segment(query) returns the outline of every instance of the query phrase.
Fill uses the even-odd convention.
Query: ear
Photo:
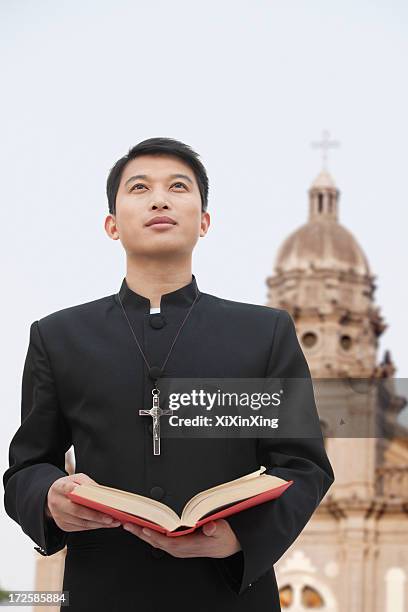
[[[205,236],[209,228],[211,220],[210,218],[210,214],[208,212],[204,212],[203,211],[201,220],[200,237],[201,237]]]
[[[119,234],[116,223],[116,218],[114,214],[109,214],[105,219],[104,223],[104,227],[107,234],[109,238],[115,240],[119,239]]]

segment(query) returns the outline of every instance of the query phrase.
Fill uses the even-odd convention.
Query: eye
[[[130,190],[131,192],[135,190],[140,190],[135,188],[139,187],[137,186],[145,187],[145,185],[141,183],[136,183]],[[171,185],[172,186],[177,185],[181,185],[186,189],[187,189],[186,185],[182,182],[176,182]]]

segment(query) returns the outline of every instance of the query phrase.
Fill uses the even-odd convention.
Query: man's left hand
[[[227,557],[241,550],[241,546],[233,530],[225,519],[219,519],[205,524],[199,529],[192,533],[182,536],[170,537],[151,529],[144,528],[133,523],[124,523],[122,527],[150,544],[154,547],[162,549],[175,557],[207,557],[222,558]]]

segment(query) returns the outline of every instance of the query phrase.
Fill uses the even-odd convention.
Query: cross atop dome
[[[338,206],[339,192],[334,181],[327,168],[328,149],[340,146],[339,142],[334,140],[330,140],[328,130],[323,130],[321,140],[316,142],[311,143],[313,147],[322,149],[322,168],[319,174],[313,182],[309,191],[309,220],[312,221],[328,220],[337,221],[338,217]]]
[[[328,130],[322,130],[322,139],[319,141],[312,142],[311,145],[314,148],[320,148],[322,151],[322,170],[327,172],[327,167],[328,153],[329,149],[339,147],[340,145],[339,141],[332,140],[331,141],[329,137],[330,135]]]

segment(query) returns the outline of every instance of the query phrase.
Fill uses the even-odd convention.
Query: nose
[[[154,202],[151,206],[152,209],[155,210],[159,208],[160,209],[168,209],[169,207],[168,203],[164,202]]]

